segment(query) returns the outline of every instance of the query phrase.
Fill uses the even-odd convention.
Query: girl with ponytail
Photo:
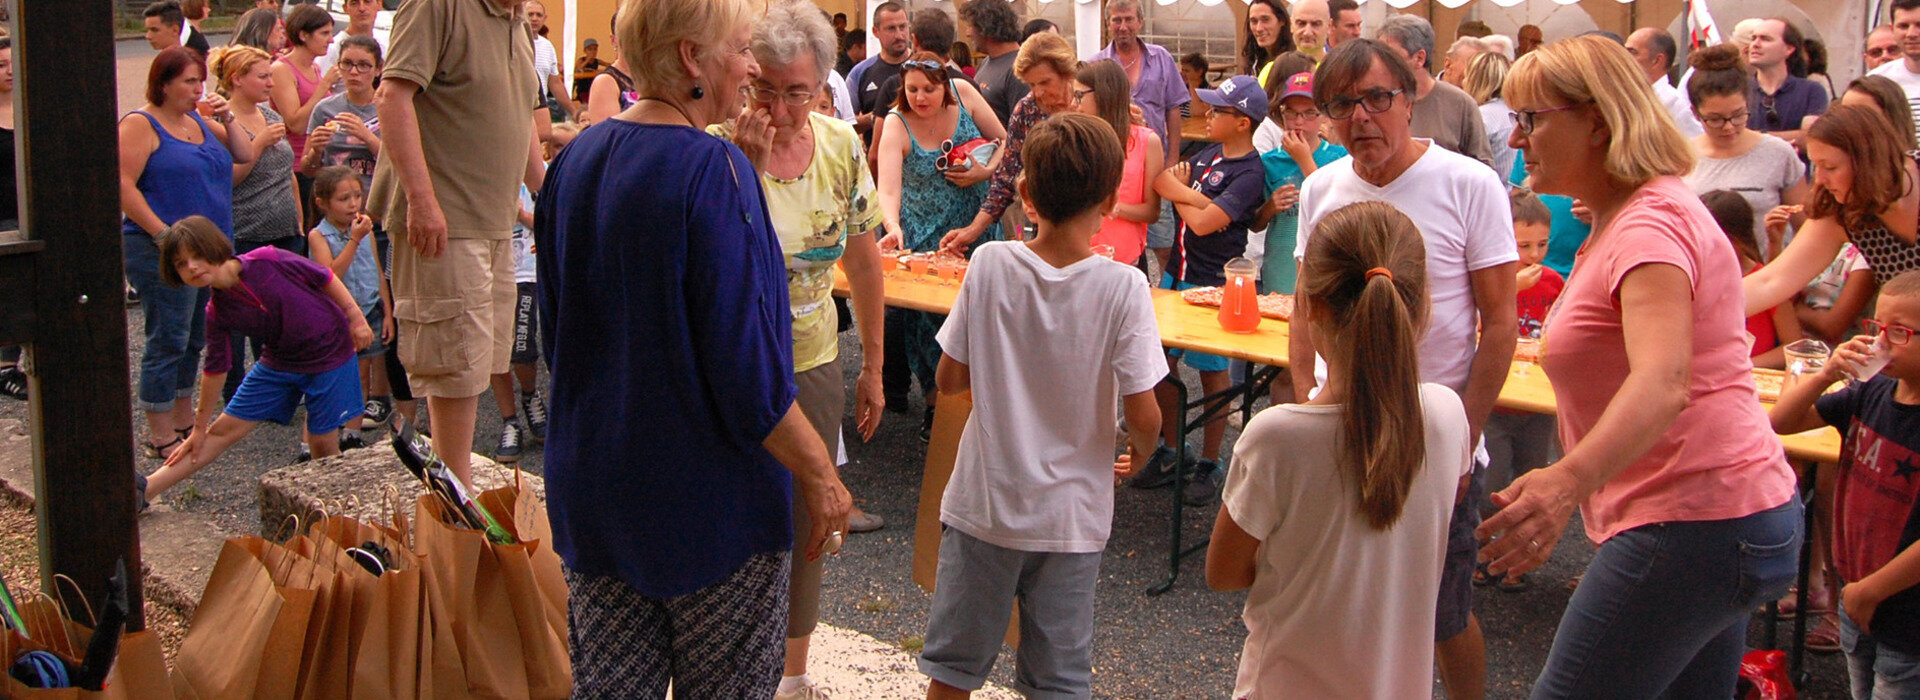
[[[1428,312],[1425,245],[1413,222],[1389,204],[1362,201],[1323,217],[1301,263],[1294,331],[1314,334],[1315,347],[1326,349],[1327,383],[1309,403],[1273,406],[1251,420],[1237,443],[1208,555],[1207,582],[1218,591],[1252,588],[1243,614],[1248,631],[1233,697],[1325,696],[1408,697],[1431,695],[1434,621],[1450,516],[1472,466],[1468,421],[1460,397],[1442,385],[1420,383],[1417,354]]]

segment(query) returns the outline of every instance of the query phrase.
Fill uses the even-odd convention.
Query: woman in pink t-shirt
[[[1594,233],[1579,251],[1576,270],[1546,321],[1541,362],[1555,390],[1564,459],[1521,477],[1492,498],[1503,509],[1479,529],[1491,571],[1528,571],[1547,560],[1576,505],[1598,552],[1567,607],[1533,697],[1728,697],[1733,693],[1751,610],[1785,591],[1796,570],[1802,519],[1793,476],[1758,400],[1744,333],[1741,272],[1730,243],[1680,177],[1693,162],[1688,146],[1628,55],[1616,42],[1583,36],[1544,47],[1516,62],[1503,88],[1517,123],[1509,142],[1523,154],[1536,191],[1578,197],[1594,212]]]

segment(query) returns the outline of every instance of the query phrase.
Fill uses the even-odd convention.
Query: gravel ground
[[[1200,557],[1189,558],[1175,588],[1163,596],[1147,597],[1144,589],[1165,579],[1170,492],[1122,489],[1117,497],[1114,527],[1097,592],[1098,628],[1095,639],[1095,692],[1102,697],[1221,697],[1229,694],[1245,629],[1238,618],[1245,594],[1218,594],[1205,588]],[[871,442],[850,438],[843,478],[864,508],[889,520],[886,530],[855,537],[825,571],[822,620],[913,651],[925,635],[929,597],[911,581],[912,527],[925,452],[917,434],[921,404],[916,394],[907,413],[889,412]],[[1535,586],[1519,594],[1477,588],[1475,605],[1488,641],[1490,696],[1523,697],[1542,664],[1569,594],[1560,583],[1583,570],[1593,553],[1575,521],[1548,564],[1533,575]],[[267,424],[207,469],[162,497],[173,508],[208,515],[230,532],[252,532],[258,524],[257,481],[259,474],[290,462],[300,440],[296,428]],[[1808,655],[1813,680],[1806,697],[1844,697],[1844,668],[1838,656]],[[475,451],[491,453],[500,425],[491,397],[483,397]],[[1217,507],[1188,510],[1187,538],[1205,536]],[[842,354],[850,386],[858,365],[858,340],[852,332],[842,336]],[[136,368],[141,335],[139,308],[129,307],[130,353]],[[1012,686],[1011,657],[1004,654],[991,680]],[[0,417],[24,418],[24,404],[0,401]],[[530,472],[541,473],[542,457],[536,449],[520,462]],[[1227,454],[1237,432],[1229,429]]]

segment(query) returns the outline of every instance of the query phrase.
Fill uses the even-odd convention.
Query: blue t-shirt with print
[[[1191,167],[1190,186],[1206,196],[1230,218],[1230,223],[1219,231],[1203,236],[1194,232],[1182,221],[1168,268],[1176,281],[1199,286],[1218,286],[1224,283],[1223,267],[1229,261],[1244,254],[1249,228],[1266,199],[1265,167],[1256,151],[1232,158],[1226,157],[1221,144],[1211,144],[1188,161]]]

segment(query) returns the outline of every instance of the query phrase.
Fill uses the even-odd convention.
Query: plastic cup
[[[908,272],[915,275],[926,274],[929,270],[931,263],[930,257],[924,254],[914,254],[908,258],[907,263]]]
[[[1865,381],[1879,374],[1892,360],[1890,348],[1887,343],[1886,339],[1883,335],[1876,338],[1869,348],[1870,352],[1868,358],[1862,366],[1858,368],[1858,374],[1852,381]]]

